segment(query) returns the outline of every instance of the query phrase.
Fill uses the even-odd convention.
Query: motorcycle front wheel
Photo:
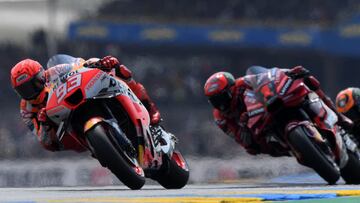
[[[118,144],[111,137],[112,135],[109,128],[104,126],[100,123],[88,131],[86,133],[86,138],[92,150],[96,157],[102,165],[107,167],[122,183],[131,189],[136,190],[141,189],[145,182],[145,178],[144,173],[141,167],[137,163],[135,159],[133,164],[128,161],[129,156],[125,152],[119,148]]]
[[[335,162],[331,161],[326,157],[325,153],[321,151],[319,147],[316,147],[314,143],[310,139],[307,135],[302,126],[299,126],[294,129],[288,134],[288,141],[295,151],[295,153],[304,165],[309,167],[313,169],[326,181],[330,184],[335,184],[339,180],[340,176],[340,171]]]

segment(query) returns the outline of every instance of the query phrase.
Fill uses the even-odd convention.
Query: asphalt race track
[[[182,189],[178,190],[166,190],[159,186],[155,185],[145,185],[142,190],[134,191],[130,190],[123,186],[99,187],[62,187],[40,188],[0,188],[0,202],[15,203],[50,203],[97,202],[142,203],[225,203],[252,202],[267,202],[280,201],[285,202],[293,200],[289,202],[330,202],[343,203],[360,202],[360,186],[346,185],[341,185],[329,186],[322,184],[302,184],[276,183],[258,184],[236,183],[230,184],[198,185],[189,185]],[[292,201],[301,199],[306,201]]]

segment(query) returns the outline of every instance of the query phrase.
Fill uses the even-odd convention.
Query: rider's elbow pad
[[[126,81],[127,81],[131,80],[132,76],[132,72],[125,66],[124,65],[120,65],[120,67],[115,68],[115,75],[120,78]]]
[[[309,76],[305,78],[304,77],[304,81],[307,86],[312,90],[315,91],[319,89],[320,87],[320,83],[316,78],[312,76]]]

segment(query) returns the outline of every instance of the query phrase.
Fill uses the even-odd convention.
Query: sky
[[[0,0],[0,43],[8,42],[23,43],[28,43],[30,33],[36,30],[43,28],[47,29],[51,28],[54,30],[58,37],[63,37],[67,30],[68,23],[76,19],[81,15],[94,13],[97,7],[102,3],[107,1],[95,0],[55,0],[56,9],[49,9],[48,0]]]

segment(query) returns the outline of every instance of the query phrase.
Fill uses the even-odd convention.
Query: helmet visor
[[[14,88],[17,93],[24,99],[27,100],[32,100],[36,98],[41,92],[44,88],[44,84],[45,84],[44,80],[42,78],[43,70],[36,75],[36,76],[20,85]]]
[[[230,107],[232,96],[230,92],[231,91],[223,91],[222,93],[212,96],[209,98],[209,102],[211,103],[213,107],[222,111],[223,111]]]

